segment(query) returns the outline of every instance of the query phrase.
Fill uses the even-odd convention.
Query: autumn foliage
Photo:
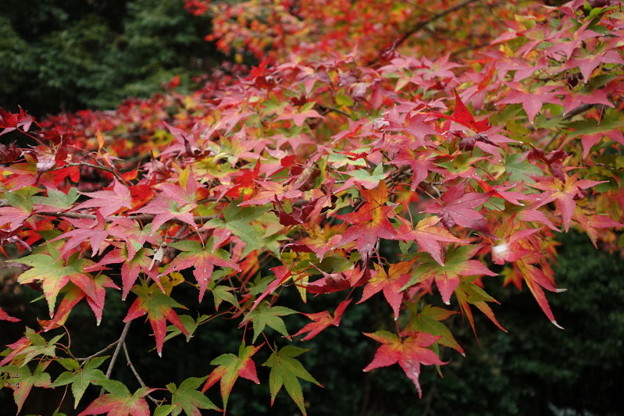
[[[308,341],[323,331],[340,331],[341,318],[373,297],[387,301],[387,324],[363,335],[379,346],[364,371],[397,364],[420,392],[419,375],[425,366],[443,366],[440,349],[464,351],[444,322],[459,313],[477,334],[473,313],[482,313],[504,331],[491,306],[497,301],[484,290],[485,279],[528,289],[549,321],[559,327],[546,294],[559,292],[551,266],[556,259],[556,233],[574,228],[584,231],[598,249],[622,250],[619,228],[623,226],[624,13],[617,1],[574,1],[557,7],[525,1],[315,1],[263,0],[228,3],[188,0],[185,7],[194,14],[211,14],[216,30],[208,37],[236,61],[206,76],[204,86],[188,96],[169,90],[148,100],[128,100],[113,112],[80,111],[36,121],[26,112],[0,112],[0,135],[18,131],[39,143],[22,149],[11,143],[0,144],[1,181],[0,238],[4,254],[21,267],[17,282],[39,288],[50,313],[6,348],[0,363],[0,377],[21,409],[33,387],[71,390],[80,415],[198,415],[203,408],[223,412],[239,378],[266,385],[272,402],[283,388],[305,415],[301,381],[322,385],[322,376],[310,374],[299,361]],[[137,325],[150,325],[157,355],[172,336],[207,330],[216,318],[240,329],[240,349],[214,357],[210,374],[191,374],[181,385],[144,386],[133,392],[115,378],[114,368],[127,333]],[[78,303],[88,304],[98,325],[111,295],[122,298],[126,306],[124,330],[108,349],[84,358],[74,356],[63,327]],[[198,301],[214,304],[212,316],[199,315],[175,297],[180,285],[196,286]],[[296,305],[283,305],[281,294],[297,291],[310,323],[294,328],[287,317],[299,313]],[[341,299],[329,310],[314,307],[319,297],[332,293]],[[80,400],[90,384],[103,387],[100,397],[89,403]],[[222,401],[216,405],[205,393],[219,390]],[[256,58],[259,63],[248,68],[243,62]],[[63,369],[54,380],[48,370]],[[269,359],[255,362],[261,350]],[[0,309],[0,319],[13,320]]]

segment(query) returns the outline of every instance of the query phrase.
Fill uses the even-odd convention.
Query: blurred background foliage
[[[1,0],[0,8],[0,106],[16,111],[18,104],[35,116],[82,109],[112,109],[127,96],[148,97],[179,75],[182,89],[193,88],[192,78],[201,74],[222,59],[211,44],[202,40],[210,30],[210,18],[194,17],[185,11],[183,0],[40,0],[26,3],[22,0]]]
[[[361,371],[373,357],[376,345],[360,333],[372,330],[382,320],[391,331],[393,324],[390,309],[381,296],[374,303],[350,306],[339,328],[331,327],[311,341],[301,342],[298,346],[312,349],[301,357],[304,365],[326,388],[322,389],[307,383],[303,385],[310,415],[409,416],[442,415],[546,415],[563,416],[620,415],[624,405],[621,387],[621,375],[624,371],[624,311],[622,307],[624,296],[624,263],[618,255],[596,251],[585,236],[574,233],[560,237],[563,243],[556,268],[559,285],[569,291],[549,297],[554,313],[566,330],[556,329],[544,316],[530,294],[511,287],[501,288],[497,278],[491,278],[487,288],[502,303],[494,311],[509,333],[498,330],[484,316],[476,315],[478,340],[460,315],[449,322],[466,352],[466,358],[449,349],[442,350],[442,358],[449,363],[441,367],[441,378],[432,367],[424,367],[421,378],[424,394],[420,400],[413,386],[396,365],[366,373]],[[178,383],[190,376],[204,376],[214,368],[208,364],[219,353],[237,352],[242,333],[235,321],[215,320],[201,327],[189,343],[182,335],[166,342],[162,360],[155,354],[148,326],[132,325],[127,342],[134,364],[149,386],[162,386],[171,381]],[[86,357],[118,338],[127,306],[120,301],[117,293],[107,298],[103,321],[95,335],[92,329],[93,314],[85,305],[80,305],[67,323],[70,333],[75,334],[71,341],[74,352]],[[296,415],[298,410],[282,391],[275,406],[271,409],[266,384],[258,386],[239,379],[230,398],[228,415]],[[46,318],[46,308],[43,302],[29,303],[36,291],[12,292],[3,286],[0,302],[8,313],[23,319],[22,323],[1,323],[0,330],[3,345],[15,340],[22,331],[21,325],[33,325],[36,318]],[[63,398],[49,396],[45,389],[36,389],[23,414],[51,415]],[[196,289],[181,286],[176,289],[176,300],[193,307],[197,304]],[[117,365],[113,375],[133,389],[139,387],[127,366]],[[0,391],[0,415],[15,415],[9,388]],[[324,296],[309,301],[309,306],[317,311],[335,306],[341,299]],[[306,311],[295,291],[280,304]],[[285,323],[294,330],[309,321],[302,316],[288,316]],[[268,358],[259,354],[255,357],[261,379],[268,377],[268,370],[260,365]],[[205,300],[199,308],[201,314],[214,314],[214,304]],[[207,392],[214,403],[220,403],[217,387]],[[97,397],[98,389],[90,387],[84,400]],[[72,398],[68,395],[66,414],[72,415]]]

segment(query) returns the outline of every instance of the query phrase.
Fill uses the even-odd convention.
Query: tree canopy
[[[202,410],[226,411],[232,391],[248,381],[264,386],[272,405],[284,390],[303,415],[315,405],[304,400],[305,385],[323,385],[322,374],[312,374],[301,363],[310,341],[322,333],[343,330],[341,322],[381,298],[382,317],[357,331],[375,350],[362,369],[366,373],[397,365],[421,397],[428,387],[420,381],[422,372],[444,372],[450,362],[461,360],[466,351],[457,338],[458,316],[478,336],[477,313],[503,332],[507,326],[495,315],[492,285],[528,290],[555,331],[562,327],[548,300],[562,295],[554,275],[559,231],[582,230],[596,249],[622,251],[623,202],[623,43],[622,6],[604,0],[548,6],[537,2],[476,0],[427,2],[254,0],[234,3],[187,0],[186,7],[193,15],[210,15],[214,31],[207,37],[234,60],[207,74],[201,87],[189,94],[171,89],[148,99],[128,99],[114,111],[85,110],[36,120],[24,110],[0,112],[0,135],[18,133],[33,140],[33,147],[1,144],[0,240],[14,265],[17,282],[40,290],[46,316],[8,345],[0,364],[0,374],[20,411],[33,388],[70,389],[80,415],[201,414]],[[176,360],[166,349],[173,338],[193,342],[216,327],[228,326],[240,346],[211,356],[209,371],[189,373],[162,386],[149,385],[134,366],[132,355],[149,353]],[[101,350],[79,355],[71,341],[71,319],[77,305],[88,305],[98,326],[112,303],[121,307],[120,333]],[[153,336],[149,346],[127,349],[127,334],[145,325]],[[130,386],[115,377],[120,360],[126,360],[137,381]],[[98,397],[82,400],[90,385],[102,388]],[[3,310],[1,319],[16,320]],[[181,296],[190,289],[194,300]]]

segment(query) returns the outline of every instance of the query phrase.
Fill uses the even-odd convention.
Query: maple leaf
[[[592,73],[602,63],[620,64],[620,65],[624,64],[624,58],[614,49],[610,49],[599,55],[579,56],[583,53],[577,53],[563,65],[562,69],[578,68],[583,77],[584,82],[587,83]]]
[[[427,305],[419,312],[414,310],[416,305],[408,305],[408,310],[412,312],[407,324],[401,331],[401,335],[414,335],[420,333],[425,333],[440,337],[437,343],[457,350],[460,354],[464,355],[463,349],[457,342],[448,327],[440,322],[457,313],[457,312],[446,310],[442,308]]]
[[[23,284],[37,282],[41,283],[45,297],[48,303],[50,316],[54,317],[54,310],[57,296],[61,289],[70,282],[80,282],[83,277],[90,279],[90,277],[84,273],[84,269],[94,263],[86,259],[73,257],[65,263],[62,258],[60,253],[51,243],[46,246],[48,253],[41,251],[12,261],[30,266],[31,268],[23,273],[18,278],[18,282]]]
[[[489,129],[489,124],[487,119],[482,120],[477,122],[466,106],[462,101],[459,95],[455,89],[454,93],[456,101],[455,102],[455,106],[453,112],[451,116],[446,116],[438,113],[438,115],[451,120],[468,127],[478,133],[482,132]]]
[[[242,241],[245,243],[245,248],[240,257],[244,257],[252,251],[260,249],[263,245],[265,231],[253,226],[252,222],[271,209],[267,206],[253,206],[240,208],[236,202],[232,202],[223,210],[223,220],[217,218],[209,220],[204,227],[216,227],[225,228],[229,230]]]
[[[162,350],[166,334],[167,320],[177,327],[184,335],[189,335],[188,331],[184,326],[176,312],[172,308],[186,308],[161,291],[156,284],[150,286],[144,285],[134,287],[133,291],[137,296],[137,298],[130,307],[126,316],[123,321],[129,322],[146,314],[154,333],[156,348],[158,355],[162,357]]]
[[[228,267],[237,271],[241,271],[240,267],[235,263],[226,259],[228,253],[223,249],[211,250],[202,246],[199,242],[191,241],[181,241],[168,245],[182,251],[168,266],[160,275],[165,275],[172,272],[194,267],[193,274],[199,286],[199,302],[201,302],[210,280],[215,266]],[[212,244],[209,240],[208,245]]]
[[[109,252],[95,265],[85,268],[85,270],[90,272],[103,269],[107,264],[113,264],[122,263],[121,269],[122,285],[122,300],[125,300],[141,272],[142,272],[155,279],[158,274],[155,265],[155,260],[149,255],[154,255],[153,250],[144,247],[140,248],[132,258],[124,246],[123,249],[116,249]]]
[[[542,181],[530,184],[531,187],[545,191],[545,193],[539,196],[537,207],[542,206],[554,201],[563,220],[564,230],[568,232],[570,221],[573,215],[576,205],[576,200],[585,196],[585,190],[604,182],[605,181],[578,180],[578,175],[567,176],[564,182],[557,178],[544,178]]]
[[[415,240],[418,244],[420,249],[430,254],[432,258],[441,265],[445,264],[442,257],[442,242],[463,244],[468,242],[456,237],[446,229],[441,227],[436,227],[440,219],[439,217],[429,216],[420,221],[412,228],[404,219],[402,225],[397,233],[397,240],[406,241]]]
[[[4,231],[13,231],[19,229],[30,216],[32,214],[30,210],[24,207],[17,207],[9,206],[7,207],[0,207],[0,228],[1,228],[8,224],[8,228],[4,229]]]
[[[531,91],[528,91],[518,84],[511,87],[512,91],[508,93],[505,97],[497,102],[499,104],[511,104],[520,103],[528,116],[530,123],[533,123],[535,117],[542,107],[544,103],[561,104],[561,99],[557,97],[560,93],[555,86],[542,86],[535,88]]]
[[[442,196],[442,201],[434,201],[423,211],[427,213],[435,213],[440,214],[443,224],[449,228],[456,224],[460,226],[482,231],[487,228],[484,216],[474,209],[486,202],[489,198],[489,194],[484,194],[471,192],[465,193],[464,185],[460,183],[448,189]]]
[[[433,351],[427,348],[440,339],[441,337],[421,332],[407,337],[403,339],[387,331],[378,331],[374,333],[363,333],[367,336],[383,344],[378,348],[372,361],[362,371],[367,372],[377,368],[398,364],[403,370],[407,376],[414,384],[420,397],[422,397],[422,391],[419,383],[420,365],[445,365]]]
[[[17,322],[21,320],[19,319],[8,315],[8,313],[1,308],[0,309],[0,320],[2,320],[12,322]]]
[[[307,324],[292,336],[294,337],[307,333],[307,335],[302,338],[302,341],[312,340],[316,336],[330,326],[339,326],[343,313],[352,300],[349,299],[341,302],[336,308],[333,317],[328,311],[324,311],[316,313],[304,314],[307,317],[313,321],[313,322]]]
[[[253,337],[253,343],[263,330],[268,326],[287,338],[289,336],[284,322],[281,317],[293,314],[297,312],[289,308],[281,306],[270,306],[266,303],[263,303],[246,315],[240,326],[243,326],[250,321],[253,323],[254,334]]]
[[[624,224],[619,223],[604,215],[585,215],[577,206],[577,208],[574,214],[574,219],[579,223],[590,239],[595,248],[598,248],[597,242],[598,236],[598,229],[611,228],[617,228],[624,227]]]
[[[238,356],[230,353],[221,355],[211,361],[211,365],[217,365],[217,367],[211,372],[201,390],[203,393],[220,380],[220,388],[224,409],[227,408],[228,399],[234,385],[239,376],[258,384],[260,383],[257,375],[255,363],[251,358],[262,346],[246,346],[242,343],[239,349]]]
[[[482,275],[493,276],[497,275],[479,261],[470,259],[480,247],[467,245],[468,246],[455,247],[451,248],[447,253],[446,261],[443,265],[435,261],[430,257],[425,257],[419,266],[414,272],[408,283],[404,285],[404,288],[408,287],[417,282],[422,282],[429,279],[433,279],[441,295],[442,299],[445,304],[450,304],[450,298],[453,292],[460,283],[460,277],[465,276]]]
[[[302,126],[307,118],[325,118],[316,111],[312,109],[315,103],[308,103],[302,107],[300,111],[296,112],[292,111],[284,113],[275,119],[276,121],[285,120],[293,120],[296,126]]]
[[[105,414],[112,416],[150,416],[150,409],[144,397],[153,390],[142,386],[133,395],[122,382],[114,380],[106,380],[96,383],[103,385],[109,393],[102,395],[93,401],[85,410],[78,414],[78,416],[83,416]]]
[[[63,386],[71,383],[71,390],[74,397],[74,409],[77,408],[80,401],[89,385],[98,382],[102,382],[106,380],[106,375],[98,367],[109,357],[96,357],[86,361],[82,367],[75,359],[61,359],[57,361],[68,371],[61,373],[55,381],[51,385],[51,387]]]
[[[24,366],[37,357],[56,357],[55,346],[58,341],[64,335],[57,335],[48,341],[40,335],[27,327],[25,331],[25,336],[13,343],[6,346],[10,350],[0,362],[0,368],[9,363],[16,364],[21,367]],[[50,362],[44,360],[41,362]]]
[[[341,273],[326,273],[321,271],[323,278],[301,285],[307,292],[317,294],[326,294],[344,290],[350,288],[351,284],[350,280]]]
[[[505,332],[508,331],[499,323],[487,302],[498,302],[474,282],[476,278],[462,280],[455,291],[455,294],[462,313],[468,320],[476,337],[476,329],[472,312],[469,305],[474,305],[500,329]]]
[[[396,237],[396,231],[393,226],[387,219],[393,216],[393,207],[385,205],[388,199],[388,190],[384,181],[381,181],[376,189],[372,190],[367,190],[363,189],[360,191],[366,203],[361,206],[357,211],[350,213],[336,216],[350,225],[340,239],[339,245],[345,245],[355,240],[357,248],[365,260],[371,257],[373,249],[379,238],[392,239]]]
[[[405,293],[400,290],[410,278],[410,270],[414,262],[410,261],[391,264],[387,271],[377,263],[373,264],[376,272],[372,276],[364,288],[362,296],[358,304],[365,301],[378,292],[382,291],[385,298],[393,310],[395,320],[398,319],[401,304]]]
[[[88,208],[97,208],[100,214],[105,218],[110,216],[123,208],[132,209],[132,199],[130,190],[114,178],[112,190],[106,190],[90,192],[81,193],[91,198],[91,199],[81,203],[74,207],[74,210],[78,210]]]
[[[263,365],[271,368],[269,379],[269,385],[271,396],[271,405],[273,405],[277,393],[284,387],[289,395],[299,408],[304,416],[307,414],[305,407],[303,393],[299,379],[310,382],[322,387],[320,383],[311,375],[295,357],[300,355],[308,350],[288,345],[277,351],[274,351],[269,358]]]
[[[197,228],[192,211],[198,206],[195,201],[197,194],[197,184],[194,179],[187,179],[185,188],[175,184],[167,183],[160,184],[159,189],[162,191],[148,205],[138,210],[134,211],[135,213],[154,214],[155,216],[152,222],[152,229],[156,230],[166,222],[174,219],[190,225],[193,229]]]
[[[183,412],[188,416],[202,416],[200,409],[213,410],[220,410],[212,401],[201,392],[197,390],[207,377],[198,378],[194,377],[186,378],[178,387],[173,383],[166,384],[167,389],[172,393],[172,397],[171,401],[173,406],[171,413],[172,416],[176,416]]]
[[[7,373],[10,377],[5,383],[11,388],[13,389],[13,394],[17,409],[17,414],[19,414],[25,402],[33,387],[50,387],[51,383],[50,373],[43,372],[49,364],[50,361],[39,363],[33,373],[29,367],[25,365],[21,366],[6,366],[2,368],[2,373]]]
[[[35,204],[35,211],[39,213],[42,212],[56,212],[70,210],[79,197],[78,190],[72,187],[65,193],[54,188],[46,187],[46,197],[37,196],[33,197],[33,201]]]
[[[64,255],[71,251],[76,247],[88,240],[92,250],[93,257],[104,251],[107,246],[105,242],[109,234],[106,228],[106,221],[98,210],[95,220],[83,219],[67,219],[75,228],[51,240],[51,242],[67,238],[67,239],[60,254]]]
[[[527,286],[536,300],[538,304],[551,323],[558,328],[563,329],[557,322],[544,293],[543,289],[556,293],[564,291],[566,289],[557,289],[551,276],[546,275],[543,270],[531,264],[529,264],[523,261],[518,261],[516,265],[524,280]]]
[[[101,323],[105,302],[106,288],[112,288],[119,289],[108,276],[101,274],[94,278],[84,275],[78,275],[74,276],[64,290],[69,287],[58,307],[52,319],[47,321],[39,321],[43,328],[47,331],[56,328],[64,323],[73,309],[81,300],[86,298],[88,304],[94,313],[97,326]]]
[[[139,250],[144,246],[146,242],[151,244],[153,246],[161,246],[162,239],[160,235],[153,231],[152,224],[148,224],[143,228],[136,220],[121,217],[119,218],[114,218],[110,223],[108,230],[109,235],[115,237],[124,241],[128,259],[133,259]]]

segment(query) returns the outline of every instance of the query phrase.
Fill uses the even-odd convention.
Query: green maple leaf
[[[275,330],[284,336],[289,336],[283,320],[281,317],[293,314],[297,312],[289,308],[280,306],[275,306],[271,307],[266,302],[260,305],[246,316],[242,323],[243,324],[252,320],[254,330],[253,343],[264,329],[267,326]]]
[[[365,169],[361,169],[348,172],[345,172],[353,178],[355,182],[361,185],[366,189],[372,189],[378,186],[380,182],[388,175],[383,172],[383,168],[382,164],[377,165],[372,173]]]
[[[28,363],[36,357],[40,356],[55,357],[56,355],[55,348],[56,343],[64,336],[62,334],[54,337],[49,341],[44,338],[33,330],[27,327],[25,331],[25,336],[12,344],[7,346],[13,350],[4,358],[0,362],[0,368],[9,362],[23,366]]]
[[[303,365],[295,358],[308,350],[288,345],[277,351],[273,352],[269,358],[263,365],[271,368],[269,379],[269,384],[271,396],[271,405],[273,405],[277,393],[284,387],[291,398],[297,405],[303,414],[307,414],[305,409],[303,393],[299,379],[313,383],[321,387],[323,386],[303,367]]]
[[[178,388],[174,383],[167,384],[167,388],[172,394],[172,404],[171,415],[176,416],[183,412],[188,416],[201,416],[201,409],[214,410],[218,410],[217,406],[201,392],[197,390],[207,377],[198,378],[194,376],[183,381]]]
[[[447,326],[441,322],[457,312],[455,312],[436,307],[427,304],[420,312],[410,310],[413,314],[410,316],[409,321],[402,333],[409,334],[421,332],[427,333],[436,336],[441,337],[437,342],[442,345],[452,348],[464,355],[464,351],[458,343]]]
[[[100,382],[106,380],[106,376],[98,367],[109,357],[97,357],[85,362],[82,368],[76,360],[70,359],[59,359],[58,362],[65,367],[68,371],[62,373],[50,386],[55,387],[71,384],[71,388],[74,399],[74,409],[77,407],[88,386],[95,382]]]
[[[46,299],[48,303],[50,316],[53,317],[56,300],[60,290],[64,288],[71,280],[82,277],[86,275],[83,271],[85,267],[93,264],[93,262],[87,259],[82,259],[72,255],[65,265],[60,253],[53,244],[46,245],[47,253],[42,251],[12,261],[14,262],[21,263],[32,267],[23,273],[18,278],[18,282],[24,284],[36,282],[40,282]]]
[[[32,373],[27,365],[19,366],[6,366],[0,369],[0,373],[7,373],[10,378],[5,381],[14,391],[14,398],[17,408],[18,415],[24,403],[33,387],[50,387],[51,381],[50,374],[43,372],[50,362],[40,362]]]
[[[267,212],[270,208],[269,206],[251,206],[242,208],[238,206],[238,202],[234,201],[223,211],[224,221],[218,219],[214,219],[207,222],[206,226],[224,227],[230,230],[245,243],[245,248],[242,257],[246,256],[249,252],[263,248],[263,240],[264,230],[254,227],[251,223],[259,217]]]
[[[33,197],[33,201],[36,205],[36,212],[56,212],[70,209],[77,200],[80,197],[76,188],[70,188],[66,194],[62,191],[47,187],[47,196],[45,197],[37,196]]]
[[[255,364],[251,357],[259,350],[261,346],[245,346],[244,344],[240,346],[238,356],[230,353],[220,355],[211,362],[211,365],[217,365],[217,367],[212,371],[201,390],[205,391],[220,380],[220,388],[223,401],[223,407],[226,408],[229,396],[238,377],[243,377],[259,385]]]

